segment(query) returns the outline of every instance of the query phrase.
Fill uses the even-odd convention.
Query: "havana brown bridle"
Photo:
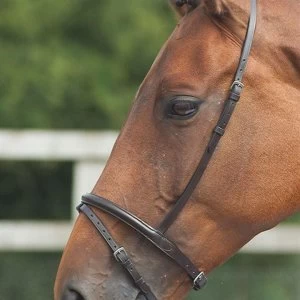
[[[92,194],[87,194],[82,197],[82,203],[77,207],[78,211],[84,213],[93,224],[111,249],[116,260],[125,268],[144,297],[149,300],[153,300],[157,299],[135,267],[124,248],[115,241],[103,223],[89,206],[96,207],[120,220],[128,225],[138,232],[165,254],[174,260],[178,265],[184,269],[193,282],[193,287],[196,291],[200,289],[206,284],[207,279],[203,271],[199,271],[197,267],[181,251],[176,245],[164,235],[165,233],[173,223],[188,201],[200,180],[217,146],[219,141],[223,135],[236,105],[239,100],[242,90],[244,86],[242,80],[250,52],[254,35],[256,23],[256,0],[251,0],[251,8],[247,30],[236,74],[222,112],[216,126],[213,131],[211,138],[201,159],[195,171],[185,189],[176,202],[174,206],[167,214],[157,228],[152,227],[129,212],[106,199]],[[189,2],[179,0],[177,4],[182,5]]]

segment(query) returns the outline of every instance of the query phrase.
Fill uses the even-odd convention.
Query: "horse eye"
[[[187,116],[192,114],[197,110],[197,106],[196,103],[187,101],[179,101],[181,102],[174,103],[172,106],[172,112],[174,115],[183,116]]]
[[[198,112],[199,106],[201,102],[197,99],[193,97],[182,96],[175,99],[169,102],[167,110],[167,115],[172,118],[183,119],[187,119],[193,116]]]

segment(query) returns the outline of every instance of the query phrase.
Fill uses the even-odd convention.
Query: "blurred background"
[[[173,29],[176,21],[165,0],[134,0],[126,1],[112,0],[108,1],[100,0],[1,0],[0,6],[0,211],[0,300],[53,300],[53,283],[63,247],[75,216],[74,204],[80,201],[80,195],[94,184],[105,162],[117,133],[125,119],[135,93],[160,48]],[[294,216],[281,227],[259,239],[212,274],[207,287],[203,292],[190,294],[189,299],[279,300],[300,299],[300,246],[298,222],[300,216]]]

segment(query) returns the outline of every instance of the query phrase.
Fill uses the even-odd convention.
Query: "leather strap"
[[[132,278],[135,284],[148,300],[157,300],[157,299],[143,278],[139,273],[135,267],[132,261],[129,257],[124,247],[119,246],[117,242],[113,238],[106,227],[102,222],[96,215],[93,210],[89,208],[86,204],[82,203],[77,207],[77,211],[84,213],[87,217],[93,224],[97,230],[102,236],[112,251],[114,256],[118,263],[122,265]]]
[[[188,201],[202,177],[213,154],[221,138],[224,134],[237,102],[238,102],[244,85],[243,86],[242,80],[250,52],[254,35],[256,23],[256,0],[251,0],[251,10],[245,39],[239,63],[234,80],[231,87],[230,92],[220,117],[214,130],[212,136],[200,161],[195,171],[185,189],[174,205],[161,222],[158,229],[162,232],[166,232],[178,216]]]
[[[86,194],[82,196],[82,203],[92,206],[96,207],[112,215],[128,225],[141,234],[160,250],[175,261],[179,266],[183,268],[192,280],[193,280],[194,284],[193,288],[197,290],[203,287],[207,280],[203,272],[199,271],[197,267],[192,263],[188,257],[183,254],[177,246],[160,232],[152,227],[129,212],[106,199],[92,194]]]

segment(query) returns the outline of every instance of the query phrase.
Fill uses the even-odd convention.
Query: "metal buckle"
[[[194,279],[193,284],[193,289],[197,291],[197,290],[201,289],[206,285],[207,281],[207,279],[204,273],[205,272],[200,272],[196,278]]]
[[[241,81],[235,80],[232,84],[230,88],[231,89],[236,85],[242,89],[244,86],[244,85]]]
[[[114,252],[113,253],[114,256],[117,261],[122,263],[125,261],[121,259],[121,257],[120,259],[118,255],[121,253],[123,253],[125,257],[128,257],[126,250],[125,251],[124,247],[121,247],[119,248]]]

